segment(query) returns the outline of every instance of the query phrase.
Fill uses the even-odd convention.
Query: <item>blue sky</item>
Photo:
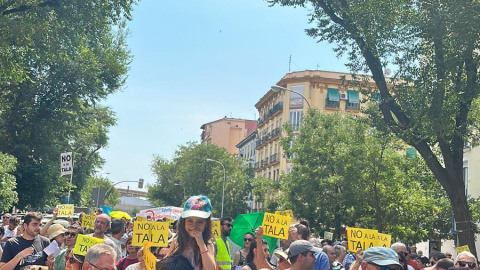
[[[130,33],[128,45],[133,57],[124,91],[111,95],[105,103],[115,111],[118,119],[117,125],[109,131],[109,147],[100,152],[107,162],[100,173],[107,173],[111,182],[135,181],[143,177],[148,185],[157,181],[149,168],[155,154],[171,160],[178,145],[183,145],[190,141],[199,141],[202,124],[227,116],[236,118],[255,119],[259,116],[254,104],[289,71],[289,58],[291,54],[291,71],[314,69],[347,72],[343,60],[338,60],[330,44],[320,43],[305,34],[308,23],[308,9],[275,6],[270,8],[267,2],[260,0],[194,0],[174,1],[142,0],[133,10],[133,19],[129,24]],[[133,182],[129,187],[137,189]],[[120,184],[125,187],[129,184]]]

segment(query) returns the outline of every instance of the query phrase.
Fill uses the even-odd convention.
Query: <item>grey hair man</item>
[[[110,238],[106,237],[105,232],[109,229],[111,228],[111,220],[109,216],[105,214],[100,214],[96,216],[96,217],[94,225],[94,233],[89,235],[89,236],[93,236],[102,239],[104,239],[104,243],[112,247],[113,247],[116,252],[117,256],[115,259],[117,261],[121,259],[121,247],[116,245]]]
[[[334,248],[335,255],[335,259],[332,265],[332,268],[335,269],[339,269],[343,268],[343,261],[346,255],[346,249],[344,246],[340,245],[335,245]]]
[[[88,249],[84,259],[83,270],[115,270],[115,263],[116,253],[114,249],[110,246],[105,244],[97,244]]]
[[[459,253],[456,258],[455,261],[455,267],[458,268],[463,268],[472,270],[473,269],[477,269],[477,263],[476,265],[477,260],[475,256],[471,253],[467,251],[462,251],[464,252]]]

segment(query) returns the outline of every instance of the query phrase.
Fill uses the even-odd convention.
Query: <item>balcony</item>
[[[269,111],[262,116],[264,117],[260,117],[257,121],[257,126],[261,125],[262,124],[268,120],[271,117],[279,111],[283,110],[283,102],[278,102],[280,103],[275,104],[272,108],[268,110]]]
[[[278,154],[274,154],[270,156],[270,164],[274,163],[278,161],[280,160],[277,160]]]

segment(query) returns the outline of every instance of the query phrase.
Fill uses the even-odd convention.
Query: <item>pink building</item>
[[[201,128],[203,130],[201,136],[201,142],[203,143],[207,142],[212,143],[218,146],[223,147],[231,154],[238,154],[238,148],[235,146],[241,141],[251,134],[256,131],[257,125],[257,120],[250,120],[230,118],[225,118],[227,117],[211,122],[202,125]]]

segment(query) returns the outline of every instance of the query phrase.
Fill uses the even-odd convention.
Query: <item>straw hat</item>
[[[54,224],[50,226],[47,231],[48,237],[48,239],[52,240],[53,239],[57,236],[66,232],[67,230],[62,226],[64,225],[58,224]]]

